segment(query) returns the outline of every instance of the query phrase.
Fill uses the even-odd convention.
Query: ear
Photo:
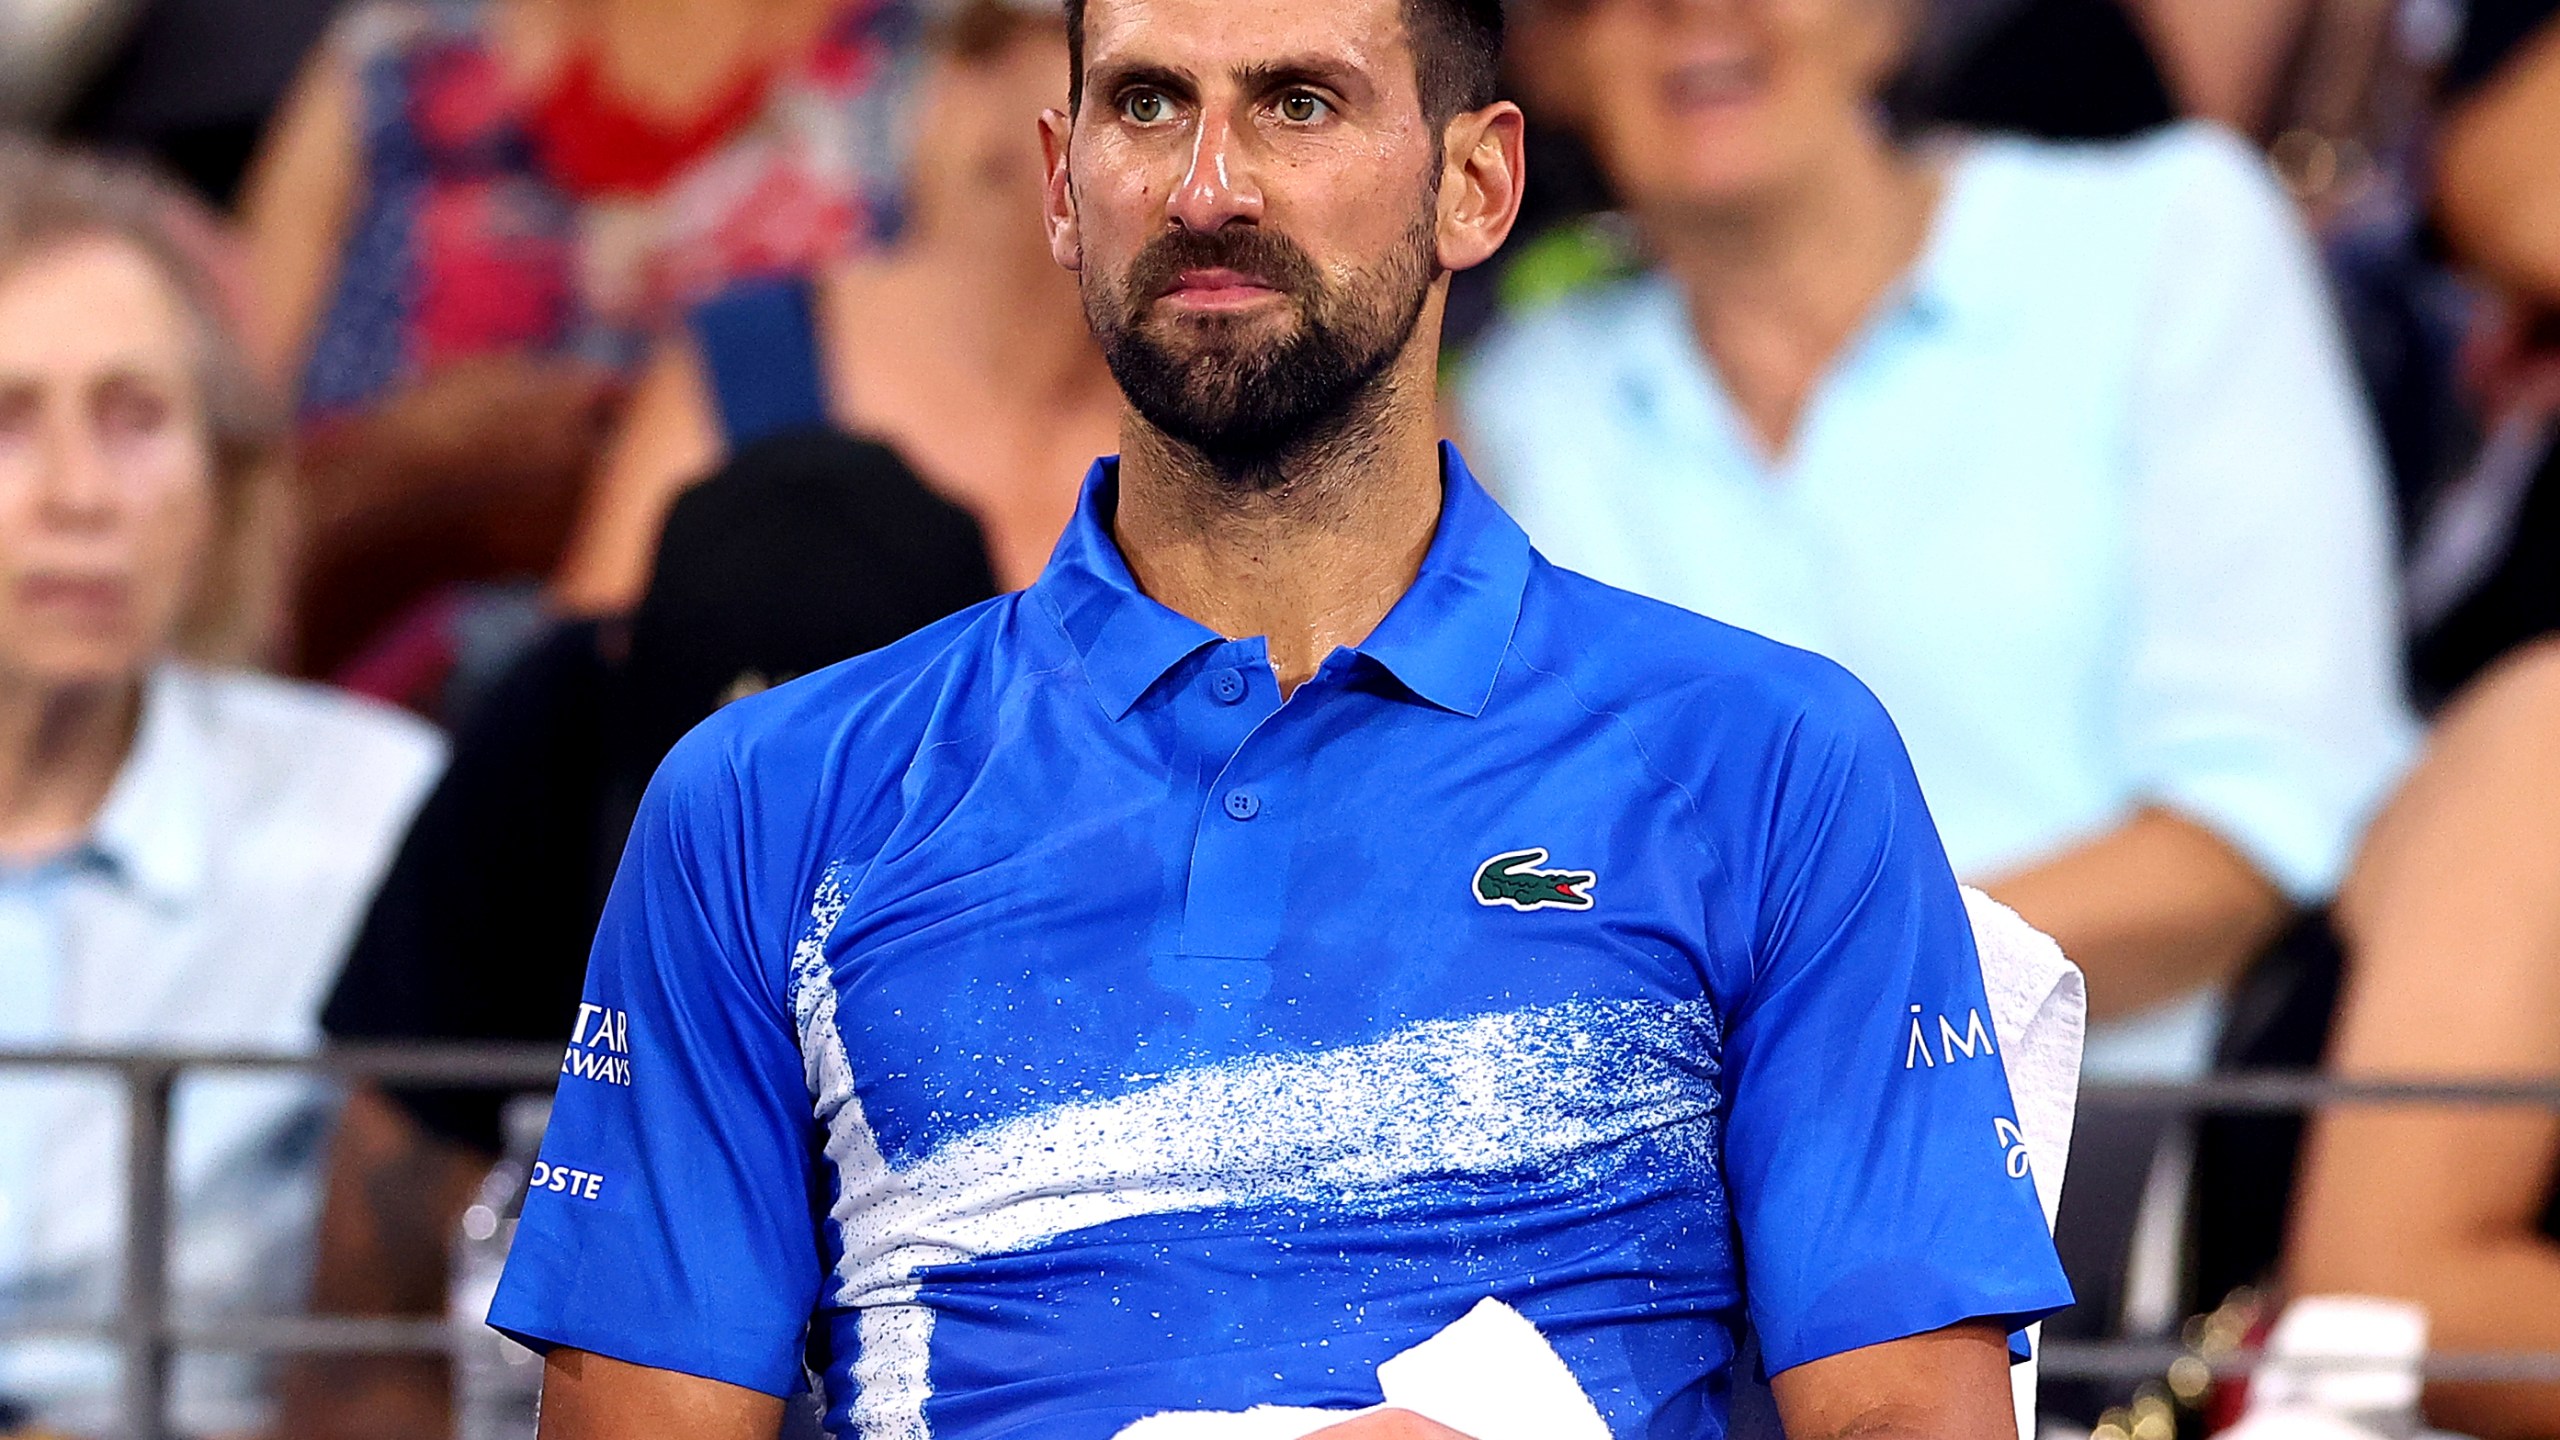
[[[1498,251],[1517,221],[1525,186],[1524,117],[1517,105],[1505,101],[1452,118],[1444,132],[1444,161],[1438,213],[1438,258],[1443,267],[1454,272],[1484,263]]]
[[[1053,258],[1063,269],[1080,274],[1082,266],[1082,241],[1070,171],[1072,118],[1067,112],[1051,109],[1044,111],[1039,120],[1046,175],[1044,185],[1043,218]]]

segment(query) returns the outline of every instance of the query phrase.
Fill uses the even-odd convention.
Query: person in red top
[[[270,377],[296,394],[312,466],[310,513],[317,549],[304,599],[303,667],[334,672],[404,606],[443,581],[545,572],[554,560],[623,382],[657,333],[690,305],[741,279],[803,272],[870,245],[894,225],[900,160],[897,133],[916,17],[908,0],[370,0],[351,9],[280,115],[243,202],[264,328],[254,339]]]

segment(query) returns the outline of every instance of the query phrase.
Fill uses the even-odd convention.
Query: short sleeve
[[[811,1201],[815,1127],[783,984],[782,957],[761,954],[750,867],[762,862],[742,821],[739,788],[714,723],[679,746],[645,796],[595,943],[550,1125],[490,1323],[538,1348],[567,1346],[643,1366],[691,1374],[781,1396],[796,1391],[821,1272]]]
[[[1726,1042],[1727,1179],[1742,1247],[1748,1309],[1770,1373],[1850,1350],[1979,1320],[2015,1331],[2071,1302],[2042,1213],[1994,1031],[1965,907],[1895,731],[1874,698],[1842,674],[1826,697],[1800,717],[1775,768],[1774,823],[1763,860],[1753,979],[1732,1009]]]
[[[2332,893],[2370,813],[2413,755],[2417,728],[2404,700],[2385,466],[2311,247],[2280,190],[2255,156],[2220,132],[2185,127],[2162,140],[2154,162],[2164,213],[2134,399],[2131,650],[2121,717],[2132,781],[2142,795],[2211,827],[2297,900],[2314,904]]]

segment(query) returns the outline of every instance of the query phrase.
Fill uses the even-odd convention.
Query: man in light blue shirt
[[[2400,698],[2381,466],[2306,241],[2281,192],[2239,143],[2197,126],[2112,149],[1981,139],[1947,153],[1897,148],[1864,115],[1861,25],[1880,25],[1885,8],[1817,0],[1810,29],[1738,38],[1697,6],[1645,20],[1633,0],[1600,0],[1571,28],[1584,60],[1609,74],[1592,128],[1660,267],[1511,319],[1472,360],[1459,410],[1487,480],[1558,563],[1836,658],[1876,689],[1901,728],[1958,872],[2019,907],[2090,972],[2092,1076],[2180,1076],[2200,1071],[2218,1025],[2217,985],[2270,938],[2290,907],[2326,901],[2370,811],[2405,763],[2415,730]],[[1684,109],[1653,72],[1705,86],[1731,51],[1771,76],[1751,97]]]

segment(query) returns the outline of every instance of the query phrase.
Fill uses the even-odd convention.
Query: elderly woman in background
[[[422,725],[369,704],[195,660],[256,629],[238,613],[261,594],[262,502],[282,480],[280,430],[237,352],[170,193],[136,176],[14,142],[0,146],[0,1046],[292,1050],[314,1044],[317,1004],[401,830],[440,766],[440,743]],[[292,1309],[316,1196],[317,1124],[308,1087],[276,1079],[225,1079],[182,1085],[174,1140],[179,1229],[172,1252],[183,1314]],[[116,1296],[122,1104],[113,1086],[90,1079],[17,1071],[0,1077],[0,1316],[35,1324],[97,1324]],[[84,1344],[24,1342],[0,1348],[0,1410],[65,1433],[107,1429],[114,1356]],[[247,1365],[181,1365],[179,1423],[192,1434],[227,1433],[263,1424],[260,1390]]]

